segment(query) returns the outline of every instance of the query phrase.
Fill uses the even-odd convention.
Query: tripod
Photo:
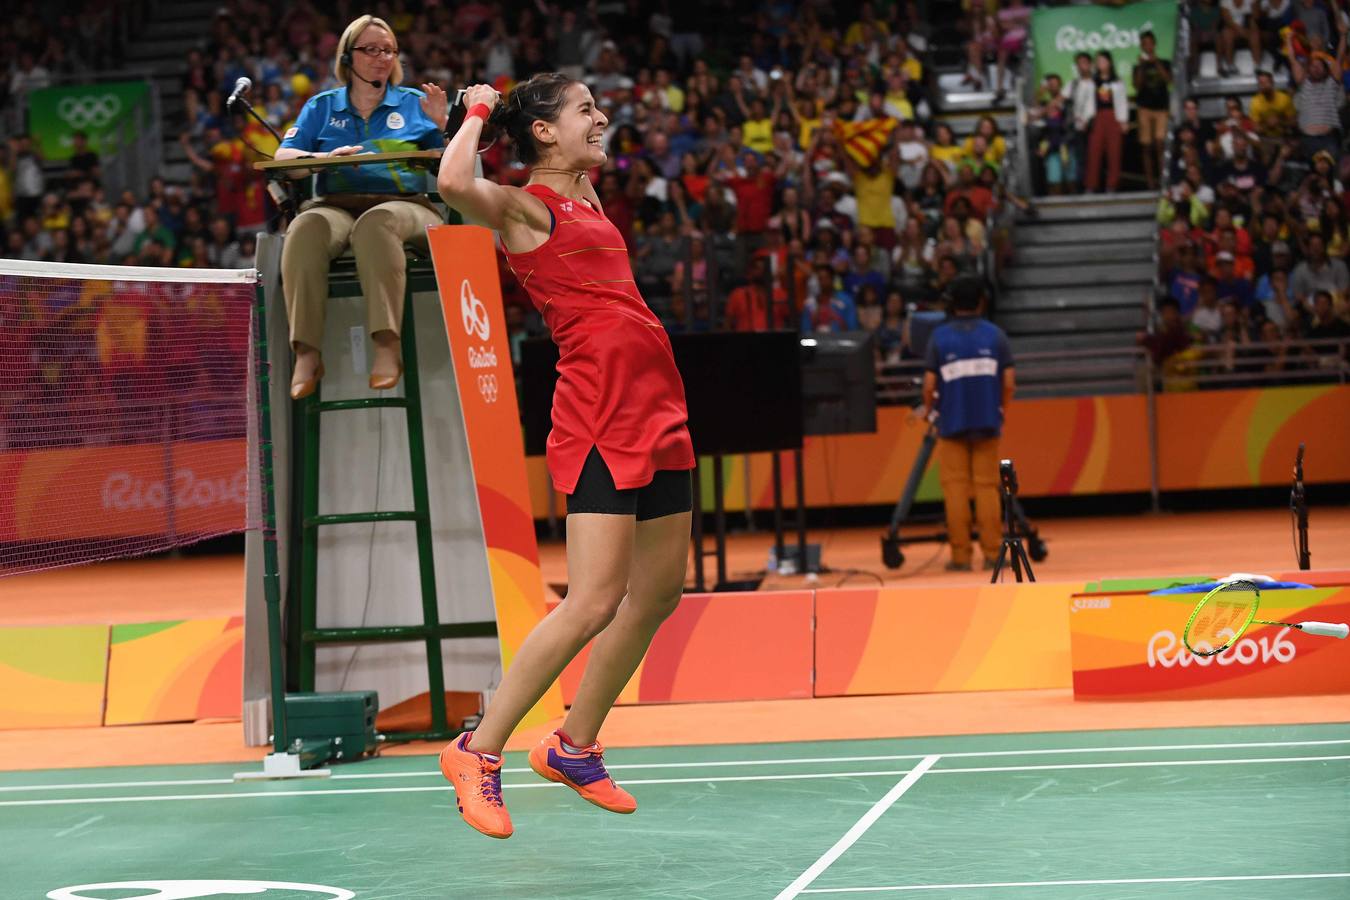
[[[1002,543],[991,577],[991,583],[997,583],[1005,563],[1010,564],[1017,582],[1023,582],[1023,568],[1026,573],[1026,581],[1035,582],[1035,577],[1023,546],[1021,536],[1018,529],[1018,521],[1014,511],[1017,507],[1016,497],[1018,488],[1016,475],[1011,459],[1002,459],[1000,466],[1000,477],[1003,500],[1004,522],[1004,531]]]
[[[881,538],[883,563],[890,569],[900,569],[905,559],[902,545],[917,543],[945,543],[949,537],[945,530],[917,536],[901,537],[900,528],[905,523],[917,524],[910,514],[923,476],[927,468],[938,439],[935,413],[930,419],[919,449],[900,497],[895,505],[887,532]],[[1007,493],[1004,494],[1004,514],[1006,519],[1011,506],[1011,513],[1021,533],[1026,536],[1031,558],[1038,562],[1044,560],[1048,554],[1048,549],[1035,528],[1028,520],[1014,492],[1009,504]],[[935,521],[924,520],[924,524],[935,524]]]
[[[1310,570],[1310,556],[1308,540],[1308,514],[1304,484],[1303,461],[1305,445],[1300,442],[1294,466],[1293,479],[1290,497],[1290,508],[1295,530],[1295,550],[1297,562],[1300,570]]]

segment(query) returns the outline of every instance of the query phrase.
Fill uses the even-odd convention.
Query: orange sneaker
[[[444,748],[439,757],[441,771],[454,787],[459,811],[469,825],[489,837],[504,839],[513,835],[513,825],[502,798],[500,774],[502,763],[500,758],[494,762],[483,755],[468,748],[471,733],[467,732]]]
[[[577,753],[568,752],[563,745],[563,733],[559,730],[549,735],[531,750],[528,757],[531,768],[543,778],[572,788],[590,803],[610,811],[623,814],[633,813],[638,806],[634,797],[615,783],[606,770],[603,763],[604,748],[597,742]]]

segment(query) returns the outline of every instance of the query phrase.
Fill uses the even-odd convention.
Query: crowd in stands
[[[906,310],[936,305],[945,283],[960,273],[979,271],[997,238],[985,224],[1006,199],[1000,175],[1008,146],[993,117],[984,119],[975,135],[960,140],[930,116],[926,25],[913,2],[847,7],[817,2],[740,5],[720,1],[643,3],[636,17],[625,4],[473,3],[399,0],[372,4],[398,35],[407,85],[428,81],[451,87],[486,79],[503,89],[539,70],[557,69],[587,81],[609,116],[607,165],[593,174],[606,210],[626,237],[644,295],[673,331],[798,325],[804,330],[873,329],[883,359],[901,358]],[[11,201],[0,200],[6,255],[28,259],[214,267],[252,264],[253,232],[276,225],[275,211],[250,163],[276,143],[262,127],[223,105],[237,76],[253,78],[255,110],[283,131],[309,96],[336,86],[331,66],[338,33],[359,10],[347,2],[228,0],[187,57],[182,121],[165,123],[166,132],[180,131],[193,174],[187,184],[153,183],[145,196],[106,197],[97,186],[97,157],[86,156],[59,176],[45,170],[26,136],[14,137],[0,164],[13,188]],[[983,32],[991,54],[1006,63],[1021,46],[1008,35],[1023,13],[993,16]],[[487,176],[514,184],[525,177],[505,139],[482,154]],[[528,309],[511,317],[527,331],[543,327]],[[508,302],[527,302],[507,275]]]
[[[1139,339],[1157,362],[1172,373],[1220,372],[1235,380],[1259,371],[1266,381],[1297,370],[1344,364],[1342,340],[1350,336],[1350,219],[1346,212],[1350,197],[1343,182],[1350,171],[1343,135],[1346,75],[1342,65],[1350,22],[1344,10],[1313,0],[1261,5],[1281,9],[1285,18],[1240,17],[1225,3],[1217,19],[1214,4],[1194,3],[1189,13],[1200,50],[1210,41],[1218,52],[1221,72],[1231,64],[1234,41],[1245,40],[1257,54],[1262,46],[1275,61],[1274,71],[1261,69],[1253,97],[1225,97],[1223,117],[1208,121],[1194,98],[1188,98],[1174,130],[1168,186],[1159,206],[1161,285],[1158,328]],[[1254,29],[1279,26],[1276,41]]]

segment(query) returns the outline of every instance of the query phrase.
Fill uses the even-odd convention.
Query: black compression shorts
[[[634,515],[639,522],[692,510],[691,472],[684,470],[658,470],[648,484],[638,488],[622,490],[617,489],[612,476],[597,448],[593,446],[585,462],[574,492],[567,497],[567,514],[588,513]]]

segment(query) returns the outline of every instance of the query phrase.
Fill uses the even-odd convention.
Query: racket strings
[[[1196,609],[1188,625],[1184,636],[1186,645],[1194,654],[1209,655],[1219,652],[1238,640],[1253,620],[1260,595],[1252,585],[1238,582],[1229,585],[1207,596]]]

